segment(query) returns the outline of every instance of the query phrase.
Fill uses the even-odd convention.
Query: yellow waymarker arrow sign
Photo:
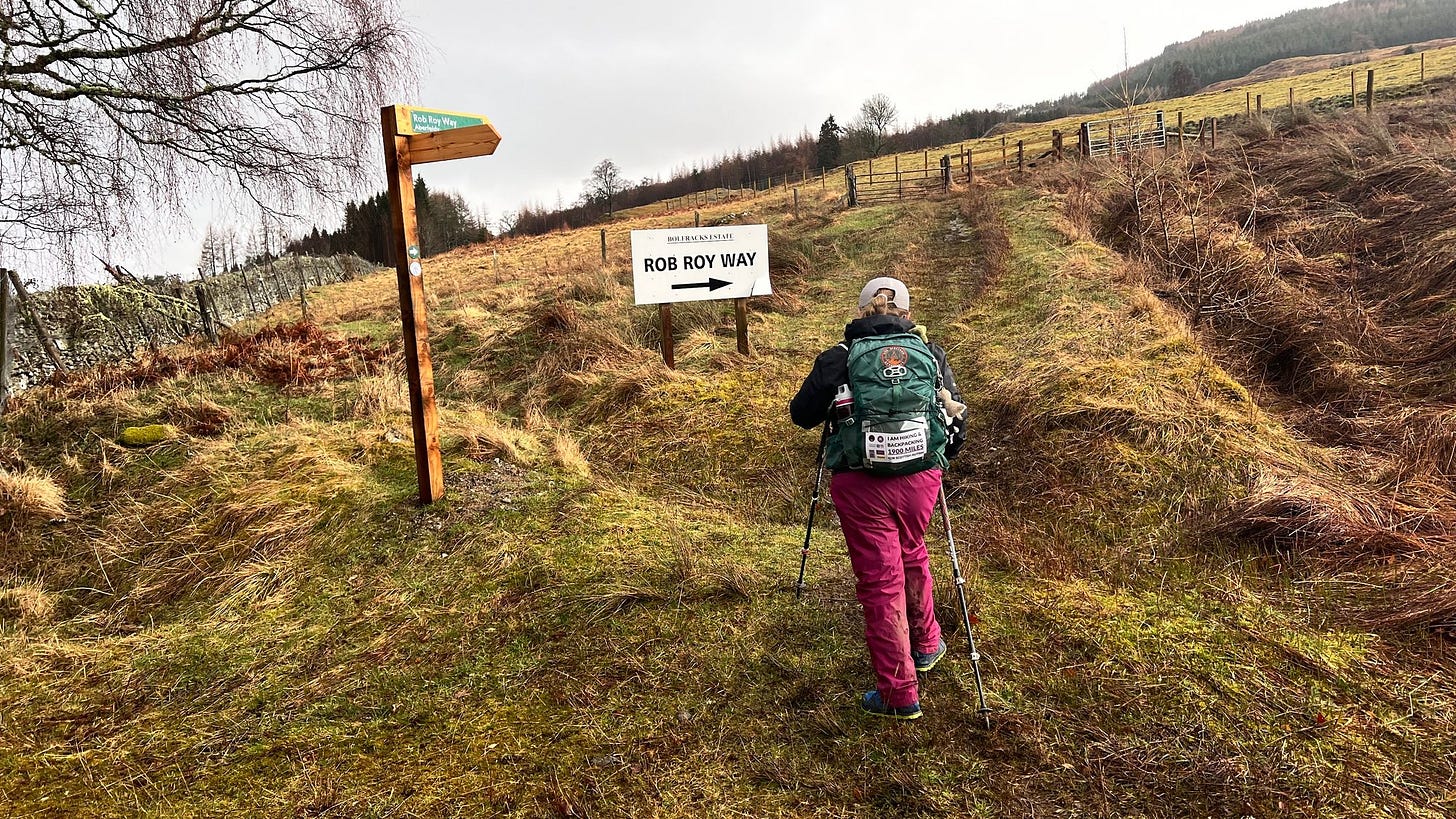
[[[405,106],[395,106],[396,135],[408,137],[411,163],[418,164],[493,154],[502,137],[487,117],[481,115]]]

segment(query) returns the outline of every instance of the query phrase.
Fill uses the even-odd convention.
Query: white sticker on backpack
[[[924,458],[928,451],[928,429],[924,421],[906,422],[905,428],[898,432],[865,431],[865,457],[868,462],[875,463],[898,464]]]

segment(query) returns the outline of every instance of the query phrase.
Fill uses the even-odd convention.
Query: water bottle
[[[832,410],[836,423],[843,424],[853,424],[853,396],[849,385],[845,384],[838,387],[832,405]]]

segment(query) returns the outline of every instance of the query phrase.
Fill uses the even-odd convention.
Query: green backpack
[[[852,410],[847,413],[839,406],[844,403],[843,388],[835,403],[839,419],[826,444],[826,465],[833,469],[855,469],[881,475],[904,475],[948,466],[944,451],[948,434],[937,394],[941,385],[940,368],[926,343],[916,334],[904,333],[856,339],[848,345],[848,387],[852,395]]]

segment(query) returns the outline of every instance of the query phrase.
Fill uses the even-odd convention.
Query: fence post
[[[8,276],[0,275],[0,417],[5,413],[10,395],[10,383],[13,357],[12,334],[14,301],[11,297],[11,287]]]
[[[1090,125],[1086,121],[1079,124],[1079,131],[1078,136],[1080,153],[1085,158],[1090,158],[1091,154],[1090,133]]]
[[[294,254],[294,262],[295,272],[298,277],[299,290],[298,293],[300,299],[302,320],[306,323],[310,322],[309,310],[309,306],[306,294],[307,285],[304,273],[299,256]]]
[[[941,157],[941,170],[942,192],[948,192],[951,182],[951,162],[948,154]]]
[[[794,213],[794,217],[797,221],[800,217],[799,206],[799,188],[795,187],[793,190]]]
[[[1052,130],[1053,150],[1056,160],[1060,161],[1062,159],[1063,145],[1063,137],[1062,132],[1058,129]]]
[[[1252,115],[1252,92],[1246,90],[1246,117]]]
[[[695,228],[696,228],[701,226],[700,221],[700,211],[695,210],[694,219],[695,224]]]
[[[1018,140],[1017,145],[1018,173],[1024,173],[1025,168],[1024,145],[1024,140]]]
[[[857,206],[857,194],[854,173],[853,175],[852,165],[846,165],[845,170],[847,194],[847,206],[852,207]]]
[[[1178,113],[1178,145],[1180,152],[1184,149],[1184,113],[1180,110]]]
[[[1217,147],[1218,127],[1218,121],[1217,117],[1211,117],[1210,144],[1210,151],[1216,151]]]
[[[244,292],[247,298],[249,305],[249,310],[251,314],[257,314],[261,312],[253,292],[251,280],[248,278],[246,268],[240,268],[237,273],[243,285]],[[260,292],[261,290],[261,280],[260,278]]]
[[[1425,53],[1423,50],[1420,54],[1420,83],[1425,83]]]
[[[974,146],[967,149],[967,159],[968,185],[974,184],[975,180],[974,151]]]
[[[1005,168],[1008,164],[1008,157],[1007,152],[1008,146],[1007,141],[1007,137],[1003,136],[1001,139],[1002,167]]]
[[[1375,72],[1373,68],[1367,71],[1366,96],[1366,111],[1367,115],[1372,113],[1373,109],[1374,87]]]
[[[1352,69],[1350,74],[1351,96],[1351,102],[1352,112],[1358,105],[1358,100],[1356,88],[1356,71]]]
[[[20,307],[24,312],[47,356],[58,373],[67,373],[68,369],[35,304],[26,291],[18,273],[14,269],[5,271],[13,287]]]
[[[1292,116],[1294,112],[1295,103],[1294,90],[1292,86],[1288,90],[1289,104],[1289,108]]]
[[[604,228],[600,230],[600,249],[601,261],[604,266],[607,262],[607,250],[606,229]]]
[[[1115,133],[1113,124],[1109,123],[1107,127],[1108,133],[1108,158],[1110,159],[1114,158],[1116,154],[1115,149]]]
[[[207,303],[207,298],[204,285],[200,283],[195,286],[195,296],[197,303],[203,332],[211,344],[215,345],[219,343],[218,334],[212,313]]]
[[[1260,95],[1256,95],[1256,115],[1262,117],[1262,94],[1258,94]]]

